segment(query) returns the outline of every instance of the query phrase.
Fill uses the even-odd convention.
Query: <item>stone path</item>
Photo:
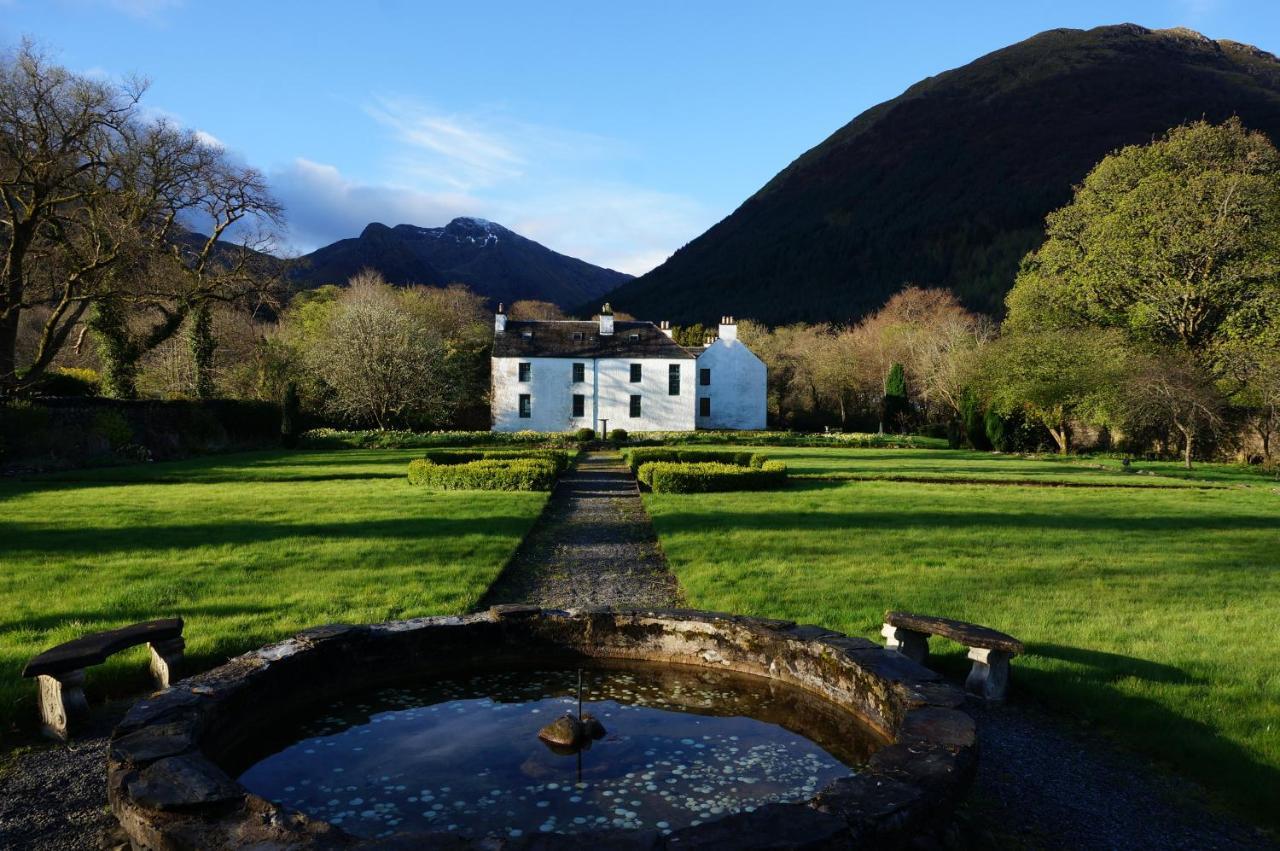
[[[530,603],[552,608],[625,607],[669,607],[679,604],[680,592],[675,577],[668,569],[648,516],[639,497],[637,483],[616,452],[585,452],[562,478],[541,517],[496,582],[479,604],[479,608],[505,603]]]

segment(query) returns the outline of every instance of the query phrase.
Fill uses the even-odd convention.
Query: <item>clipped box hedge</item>
[[[691,449],[671,447],[639,447],[628,450],[624,453],[626,461],[632,472],[639,477],[639,471],[643,465],[653,462],[669,462],[690,463],[711,462],[741,466],[760,466],[766,460],[765,456],[750,451],[703,449]]]
[[[763,461],[758,467],[712,462],[680,463],[676,462],[652,461],[642,465],[638,477],[656,493],[701,493],[773,489],[785,486],[787,481],[787,467],[782,461]]]
[[[551,491],[559,474],[553,461],[536,458],[517,459],[486,459],[440,465],[424,459],[410,461],[408,473],[409,484],[441,490]]]
[[[552,449],[437,449],[426,451],[422,459],[434,464],[450,466],[485,460],[505,461],[516,460],[540,460],[550,462],[554,466],[557,476],[561,475],[568,467],[576,452]]]

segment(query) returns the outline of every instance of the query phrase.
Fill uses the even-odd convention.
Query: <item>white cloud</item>
[[[620,159],[630,155],[625,145],[612,139],[517,121],[501,113],[441,114],[410,99],[381,97],[366,107],[367,114],[388,131],[397,148],[382,164],[382,180],[361,181],[350,178],[336,166],[300,158],[268,175],[285,207],[292,247],[302,253],[341,238],[356,236],[370,221],[438,226],[457,216],[478,216],[498,222],[561,253],[637,275],[661,263],[675,249],[704,230],[713,221],[709,213],[689,197],[647,189],[609,176]]]
[[[294,249],[304,253],[339,239],[357,236],[368,223],[377,221],[390,225],[405,223],[428,225],[445,222],[478,206],[478,202],[461,194],[420,192],[410,188],[364,184],[345,178],[336,167],[300,158],[287,166],[273,171],[268,175],[273,189],[285,206],[289,242]]]
[[[225,150],[227,146],[218,138],[212,134],[206,131],[197,129],[194,132],[196,138],[202,143],[208,146]]]

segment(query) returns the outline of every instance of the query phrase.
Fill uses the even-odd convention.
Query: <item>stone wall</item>
[[[13,472],[95,466],[133,461],[164,460],[235,449],[279,445],[280,416],[278,406],[270,403],[234,400],[185,401],[138,400],[134,401],[72,397],[0,404],[0,471]]]

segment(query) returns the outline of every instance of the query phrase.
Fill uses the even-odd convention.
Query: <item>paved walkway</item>
[[[563,476],[538,522],[480,604],[480,608],[503,603],[531,603],[553,608],[624,607],[667,607],[679,604],[680,592],[674,575],[669,572],[633,477],[616,452],[592,452],[581,455],[574,467]]]

